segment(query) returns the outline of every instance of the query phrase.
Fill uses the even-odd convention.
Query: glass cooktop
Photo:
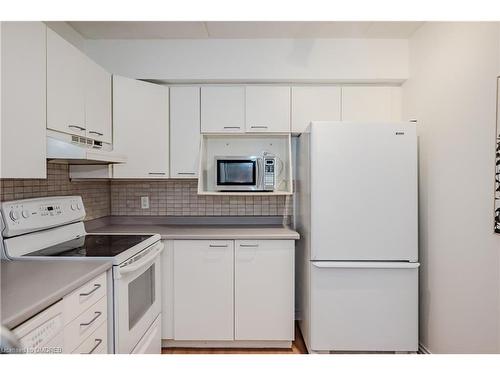
[[[25,256],[49,256],[72,257],[113,257],[148,239],[152,235],[94,235],[91,234],[53,246],[25,254]]]

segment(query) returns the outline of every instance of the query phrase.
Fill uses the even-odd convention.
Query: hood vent
[[[84,164],[93,165],[125,163],[127,160],[126,156],[114,153],[113,151],[109,151],[103,150],[103,144],[102,142],[83,137],[75,136],[71,136],[71,141],[62,140],[57,138],[48,136],[47,139],[47,157],[48,161],[53,163],[76,164]]]

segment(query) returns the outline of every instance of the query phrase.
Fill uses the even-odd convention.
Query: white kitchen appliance
[[[90,258],[102,258],[112,260],[112,290],[108,292],[114,297],[110,308],[114,309],[111,327],[115,353],[161,353],[160,325],[161,317],[161,272],[160,255],[163,248],[159,235],[95,234],[86,234],[83,222],[85,211],[81,197],[77,196],[65,196],[21,200],[1,203],[1,212],[4,225],[3,232],[3,257],[9,259],[36,259],[41,261],[55,257],[83,261]]]
[[[276,187],[276,168],[277,158],[272,155],[265,154],[262,156],[215,156],[216,176],[215,184],[217,191],[274,191]]]
[[[380,351],[413,352],[418,350],[418,270],[417,227],[417,143],[415,123],[375,123],[313,122],[305,133],[300,135],[297,147],[297,229],[301,235],[297,250],[299,260],[298,279],[298,293],[301,329],[309,351]]]

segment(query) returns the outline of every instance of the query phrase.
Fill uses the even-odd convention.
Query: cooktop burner
[[[94,235],[90,234],[85,236],[26,254],[27,256],[84,257],[113,257],[152,237],[151,235]]]

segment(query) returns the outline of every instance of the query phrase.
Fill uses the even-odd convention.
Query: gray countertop
[[[20,324],[59,300],[88,281],[104,272],[112,266],[112,262],[108,260],[84,260],[80,261],[68,260],[21,260],[17,261],[2,261],[0,271],[1,282],[0,303],[0,312],[1,324],[11,329]]]
[[[259,239],[290,239],[295,240],[299,239],[299,234],[292,229],[282,226],[262,226],[258,225],[248,226],[233,225],[229,226],[217,225],[181,225],[177,226],[173,225],[115,224],[112,224],[92,229],[90,233],[155,233],[160,235],[162,239]]]
[[[86,229],[88,233],[157,233],[165,240],[176,239],[282,239],[298,240],[300,234],[282,223],[282,217],[163,217],[119,216],[111,216],[86,222]]]

